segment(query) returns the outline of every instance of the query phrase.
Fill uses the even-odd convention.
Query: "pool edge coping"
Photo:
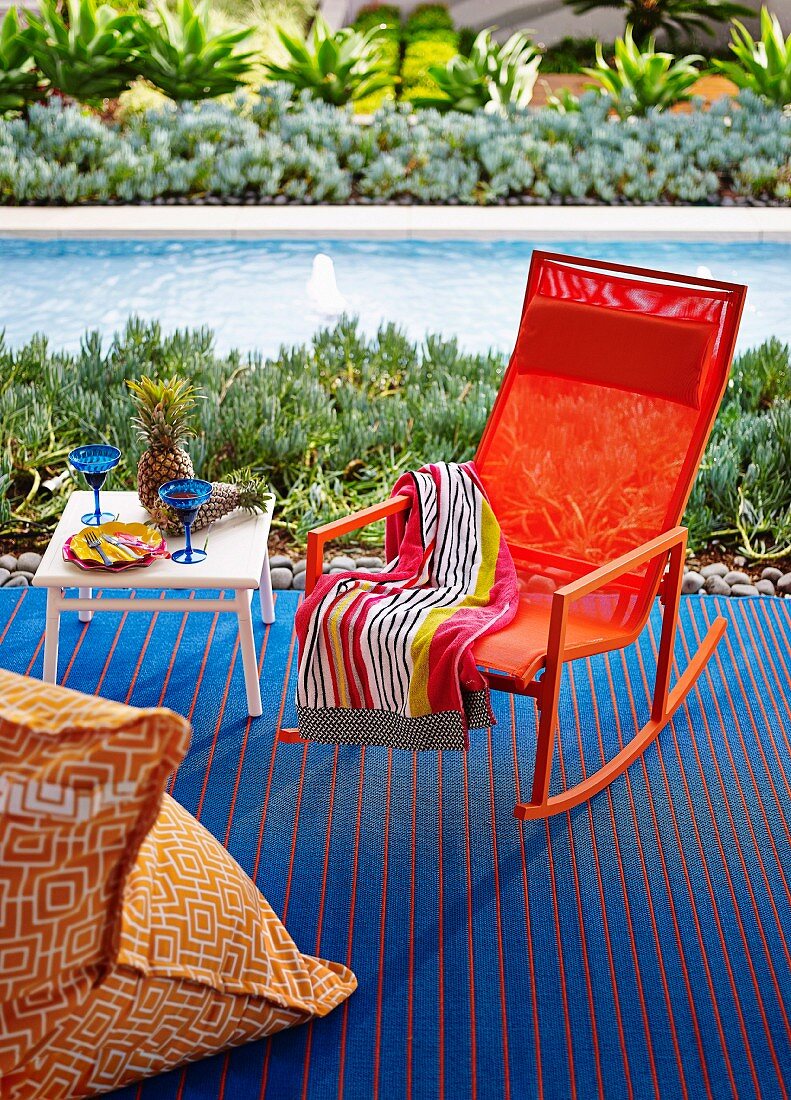
[[[147,206],[127,205],[83,207],[0,207],[0,239],[27,238],[197,238],[252,239],[258,238],[503,239],[649,239],[748,241],[791,241],[791,208],[546,206],[477,208],[450,206],[297,206]]]

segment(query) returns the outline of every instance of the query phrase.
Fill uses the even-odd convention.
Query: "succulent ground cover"
[[[506,115],[426,111],[415,114],[406,106],[385,104],[366,127],[355,120],[351,108],[338,108],[304,96],[293,103],[285,86],[273,85],[231,106],[217,101],[152,110],[116,125],[58,101],[31,108],[29,118],[0,121],[0,203],[77,203],[194,201],[267,202],[443,202],[486,205],[500,202],[707,203],[740,201],[786,203],[791,197],[791,116],[743,91],[737,102],[721,100],[708,111],[694,110],[687,114],[652,113],[622,120],[612,115],[606,98],[589,92],[579,110],[566,113],[545,109]]]
[[[353,320],[343,319],[334,327],[317,333],[310,344],[282,350],[275,359],[216,353],[209,329],[163,334],[158,325],[134,320],[106,347],[96,334],[86,334],[78,354],[53,351],[40,336],[19,349],[0,348],[0,553],[43,547],[74,484],[67,472],[67,451],[89,439],[102,439],[122,449],[122,463],[111,476],[112,487],[134,488],[141,445],[137,439],[126,380],[144,375],[164,381],[174,375],[186,378],[207,396],[198,405],[197,436],[187,444],[197,474],[215,482],[246,465],[267,478],[275,491],[277,536],[282,547],[299,548],[309,528],[385,497],[401,472],[432,460],[463,460],[472,457],[505,367],[501,354],[474,355],[463,352],[455,341],[429,336],[417,346],[392,324],[366,338]],[[703,563],[740,553],[755,575],[756,563],[788,570],[791,533],[791,348],[773,339],[737,358],[727,394],[686,514],[691,546]],[[368,529],[369,547],[381,544],[381,528]]]

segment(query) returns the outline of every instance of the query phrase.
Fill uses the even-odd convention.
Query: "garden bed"
[[[386,105],[364,126],[347,110],[304,98],[291,103],[283,86],[269,86],[257,98],[240,100],[235,107],[215,101],[147,112],[118,125],[57,101],[31,108],[29,119],[0,122],[0,202],[7,204],[208,203],[239,204],[374,203],[475,205],[520,204],[786,204],[791,197],[791,117],[748,93],[687,114],[660,113],[623,120],[610,116],[607,97],[584,96],[580,110],[565,114],[548,108],[508,115],[413,112],[406,107]]]
[[[16,350],[0,347],[0,535],[0,553],[42,548],[49,538],[73,484],[68,480],[66,455],[89,434],[120,447],[123,460],[112,476],[113,488],[135,488],[138,451],[125,380],[145,373],[159,377],[186,373],[206,397],[200,404],[199,434],[189,448],[199,474],[217,481],[241,466],[254,466],[268,477],[276,494],[276,548],[298,552],[309,529],[386,497],[400,473],[432,460],[463,461],[473,456],[506,363],[500,353],[475,355],[461,351],[455,341],[429,336],[418,346],[393,326],[384,326],[374,338],[363,337],[355,321],[343,319],[333,328],[319,332],[308,345],[284,349],[275,359],[215,353],[210,330],[163,335],[158,325],[134,321],[106,348],[95,333],[86,335],[79,354],[51,352],[41,337]],[[791,545],[791,349],[775,339],[737,357],[729,387],[685,515],[692,551],[702,563],[743,555],[751,575],[767,565],[787,566]],[[382,527],[372,526],[360,548],[381,547]]]

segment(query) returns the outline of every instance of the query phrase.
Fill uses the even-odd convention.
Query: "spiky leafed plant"
[[[735,20],[731,30],[732,37],[730,48],[736,57],[735,61],[713,61],[714,67],[740,88],[751,90],[765,99],[782,107],[791,103],[791,35],[785,38],[777,17],[764,7],[761,11],[760,23],[761,35],[756,41],[740,21]]]
[[[20,26],[16,8],[12,7],[7,13],[0,27],[0,117],[21,112],[28,103],[41,97],[42,92],[41,77],[35,70],[35,63],[31,52],[27,34]]]
[[[429,66],[429,72],[441,94],[438,98],[415,97],[415,106],[457,110],[471,113],[479,109],[492,113],[505,114],[508,107],[525,108],[531,100],[541,58],[536,48],[526,34],[517,32],[502,45],[493,40],[491,27],[476,35],[469,57],[458,54],[444,66]]]
[[[121,15],[109,5],[97,5],[95,0],[66,0],[65,13],[61,12],[57,0],[43,0],[39,13],[27,12],[28,27],[23,35],[37,67],[54,90],[85,103],[100,104],[104,99],[117,97],[135,77],[133,33],[136,17],[130,13]]]
[[[635,39],[641,44],[660,31],[664,31],[673,42],[681,38],[691,39],[694,34],[701,32],[712,35],[715,27],[736,17],[754,15],[754,9],[732,0],[564,0],[579,15],[598,8],[611,8],[623,11],[626,24],[632,26]]]
[[[193,463],[181,444],[195,434],[190,422],[198,400],[195,388],[186,380],[175,377],[159,381],[143,375],[139,380],[127,380],[137,414],[132,420],[141,441],[147,445],[138,462],[138,494],[142,505],[153,515],[160,506],[158,489],[170,479],[194,477]]]
[[[699,55],[688,55],[676,60],[672,54],[656,51],[654,39],[650,38],[644,50],[635,42],[631,27],[627,26],[624,37],[616,40],[614,46],[614,66],[610,66],[605,60],[600,43],[596,48],[597,63],[595,68],[583,68],[583,72],[595,81],[587,87],[601,90],[610,96],[617,111],[622,117],[643,113],[650,108],[662,109],[692,98],[691,89],[701,75],[695,63],[704,59]]]
[[[383,60],[379,26],[363,33],[347,27],[333,32],[321,15],[317,15],[309,35],[303,42],[279,28],[278,35],[290,58],[283,66],[269,61],[265,67],[268,76],[273,80],[291,84],[297,90],[308,90],[312,96],[337,106],[368,95],[391,84],[392,77]]]
[[[237,48],[253,31],[250,27],[214,34],[211,29],[208,3],[193,4],[191,0],[181,0],[175,12],[162,5],[157,8],[158,21],[150,22],[141,14],[136,22],[137,74],[148,80],[172,99],[180,101],[210,98],[233,92],[243,83],[254,62],[254,53],[239,52]]]

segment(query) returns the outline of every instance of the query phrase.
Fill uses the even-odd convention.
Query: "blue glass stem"
[[[186,554],[186,561],[191,563],[192,559],[191,528],[191,524],[185,524],[185,532],[186,540],[185,544]]]
[[[95,514],[97,525],[101,523],[100,493],[98,485],[93,487],[95,508]]]

